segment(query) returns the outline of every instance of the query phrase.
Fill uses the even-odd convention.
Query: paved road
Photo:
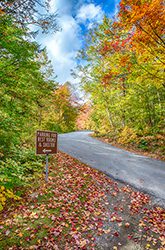
[[[104,143],[93,138],[87,135],[91,132],[87,131],[80,132],[76,132],[59,135],[59,150],[60,150],[80,160],[80,161],[100,170],[112,177],[118,180],[123,181],[139,189],[147,192],[153,195],[156,199],[156,201],[164,205],[165,203],[165,162],[156,160],[120,149],[113,146],[109,144]]]

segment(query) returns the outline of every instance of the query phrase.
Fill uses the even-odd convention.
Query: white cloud
[[[80,28],[73,17],[69,15],[65,15],[61,17],[60,23],[62,30],[61,32],[57,32],[51,39],[45,42],[48,52],[51,57],[54,66],[55,72],[57,75],[60,82],[70,81],[72,78],[70,74],[70,70],[74,68],[76,65],[76,61],[75,59],[77,52],[81,47],[81,42],[79,38],[79,36]]]
[[[85,0],[78,0],[76,3],[72,0],[51,0],[50,5],[51,11],[57,11],[58,15],[58,21],[61,28],[61,31],[49,36],[46,39],[42,40],[42,44],[47,47],[48,53],[53,65],[55,73],[57,76],[57,80],[62,83],[68,81],[75,83],[75,79],[72,78],[71,73],[71,69],[73,69],[77,66],[76,57],[78,50],[80,50],[82,46],[83,40],[81,32],[81,22],[88,28],[92,27],[94,22],[100,22],[103,16],[103,12],[100,6],[96,6],[93,4],[83,4]],[[74,17],[72,16],[74,12]]]
[[[70,12],[72,7],[72,1],[68,0],[51,0],[49,4],[50,4],[50,9],[52,12],[57,11],[59,15],[65,14]]]
[[[92,4],[86,4],[82,5],[80,9],[79,9],[76,17],[79,23],[80,22],[85,23],[86,21],[90,21],[91,23],[91,21],[100,22],[102,20],[104,12],[103,14],[103,12],[100,6],[95,6],[95,5],[91,3]]]

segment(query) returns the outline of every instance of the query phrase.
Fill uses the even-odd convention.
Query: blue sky
[[[76,80],[72,78],[71,74],[71,70],[75,68],[77,64],[76,56],[78,51],[82,48],[85,37],[85,35],[95,22],[101,23],[102,19],[105,14],[111,17],[117,12],[117,6],[120,0],[103,0],[105,1],[97,0],[90,1],[88,0],[50,0],[51,11],[57,11],[58,15],[58,21],[61,28],[61,31],[54,34],[45,35],[38,38],[38,42],[47,48],[48,54],[52,62],[55,73],[57,76],[57,82],[63,83],[69,80],[72,84]]]

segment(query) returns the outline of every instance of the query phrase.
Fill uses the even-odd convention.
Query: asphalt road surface
[[[164,207],[165,203],[165,162],[153,159],[120,149],[109,144],[100,141],[89,136],[90,131],[83,131],[81,132],[75,132],[63,134],[59,135],[59,150],[64,152],[76,158],[82,162],[92,167],[100,170],[108,175],[113,178],[127,183],[135,187],[152,195],[155,197],[156,202],[161,203]]]

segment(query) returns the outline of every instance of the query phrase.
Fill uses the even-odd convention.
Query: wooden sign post
[[[58,134],[56,132],[50,131],[37,131],[36,134],[36,154],[39,155],[46,155],[46,170],[45,172],[46,174],[45,179],[47,183],[48,181],[48,158],[49,154],[56,154],[57,152],[57,140]]]

